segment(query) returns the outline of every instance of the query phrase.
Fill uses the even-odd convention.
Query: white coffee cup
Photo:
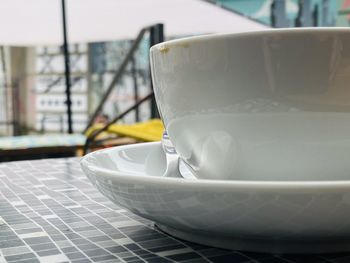
[[[235,34],[203,36],[165,42],[151,47],[151,68],[157,104],[170,138],[181,158],[198,178],[215,179],[280,180],[337,180],[350,179],[350,28],[305,28],[301,29],[279,29]]]

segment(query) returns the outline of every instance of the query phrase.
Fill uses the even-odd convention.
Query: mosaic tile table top
[[[0,262],[16,262],[20,263],[39,262],[175,262],[237,262],[241,263],[256,262],[331,262],[335,263],[350,262],[350,253],[319,255],[277,255],[224,250],[195,244],[176,239],[161,232],[149,221],[141,218],[113,204],[96,190],[81,171],[78,157],[67,159],[54,159],[5,163],[0,164]]]

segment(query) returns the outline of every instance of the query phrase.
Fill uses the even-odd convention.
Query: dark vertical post
[[[164,28],[163,24],[158,24],[156,25],[157,29],[157,37],[158,39],[157,38],[158,43],[164,42]]]
[[[319,18],[318,20],[319,15],[318,10],[318,5],[316,4],[312,13],[312,18],[313,26],[316,27],[318,26],[318,22]]]
[[[13,135],[21,135],[21,131],[22,132],[20,128],[19,117],[20,100],[19,93],[19,81],[17,80],[13,82],[12,91],[12,102],[13,128]]]
[[[297,16],[295,20],[295,27],[302,27],[302,21],[303,5],[303,0],[299,0],[298,5],[298,12]]]
[[[71,96],[70,69],[70,63],[68,45],[67,34],[66,15],[65,0],[61,0],[62,6],[62,14],[63,32],[63,36],[64,40],[63,45],[64,56],[65,64],[65,72],[66,92],[66,99],[67,113],[68,129],[68,133],[71,134],[73,133],[72,120],[72,112],[71,108],[72,104],[71,100]]]
[[[270,11],[270,19],[271,27],[276,27],[276,13],[275,15],[276,9],[276,4],[275,0],[273,0],[272,4],[271,2]]]
[[[136,64],[135,59],[136,58],[132,57],[131,62],[131,71],[134,87],[134,96],[135,102],[137,102],[139,98],[138,87],[137,79]],[[138,107],[136,108],[135,109],[135,121],[138,122],[140,121],[139,112],[139,107]]]
[[[4,107],[6,118],[6,122],[10,122],[11,121],[9,105],[9,97],[10,95],[13,96],[13,94],[10,94],[10,88],[9,84],[7,80],[7,75],[6,62],[5,55],[4,46],[1,46],[0,49],[1,62],[2,68],[4,88],[4,91],[2,95],[4,99]],[[7,129],[7,134],[10,134],[10,127],[7,123],[6,127]],[[13,118],[12,120],[13,124],[15,120]]]
[[[150,28],[150,47],[151,47],[156,44],[160,43],[164,41],[164,28],[163,24],[156,24]],[[159,114],[154,96],[151,101],[151,118],[159,118]],[[150,78],[151,88],[153,91],[153,85],[151,75]]]

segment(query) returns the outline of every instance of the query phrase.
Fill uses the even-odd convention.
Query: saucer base
[[[265,253],[272,253],[283,254],[287,253],[296,254],[313,254],[330,253],[350,251],[350,240],[306,240],[277,240],[255,239],[250,239],[221,236],[213,236],[213,234],[200,233],[192,233],[187,230],[176,229],[171,227],[156,223],[156,227],[162,231],[177,238],[187,241],[213,247],[234,250],[249,251]]]

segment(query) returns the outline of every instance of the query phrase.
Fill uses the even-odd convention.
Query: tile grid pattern
[[[251,253],[218,249],[182,241],[171,237],[161,232],[149,221],[139,217],[117,206],[103,196],[92,186],[79,167],[79,159],[75,158],[67,159],[54,159],[5,163],[0,164],[0,263],[7,262],[27,263],[32,262],[177,262],[193,263],[198,262],[282,262],[330,262],[335,263],[350,262],[350,253],[319,255],[276,255],[260,253]]]

